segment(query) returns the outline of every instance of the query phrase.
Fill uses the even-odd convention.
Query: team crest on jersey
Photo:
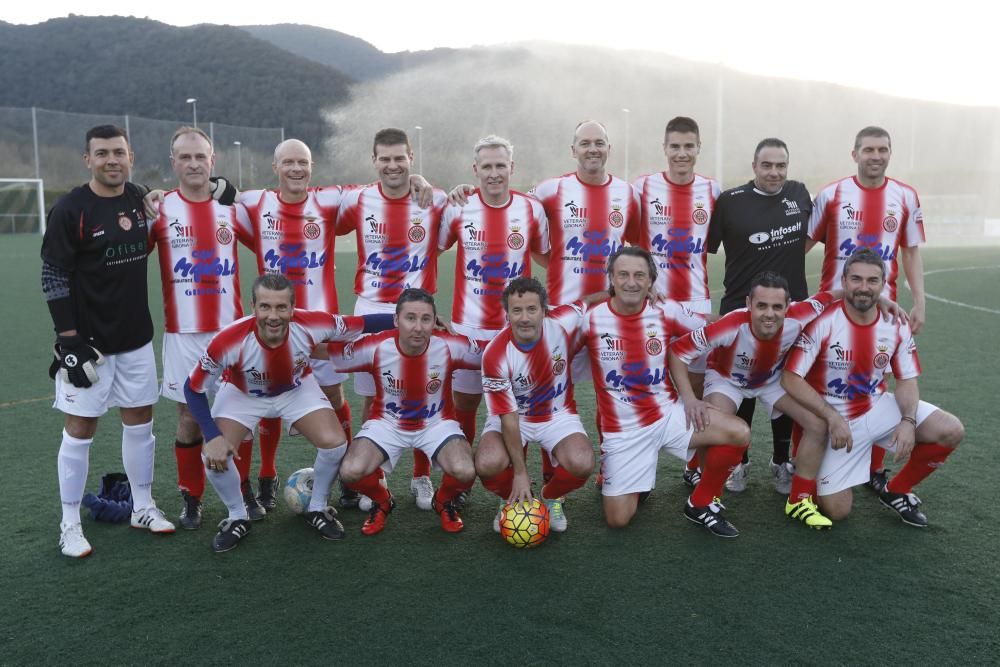
[[[554,376],[562,375],[566,369],[566,360],[558,353],[553,356],[553,361],[552,370]]]
[[[223,220],[218,220],[219,227],[216,231],[216,240],[222,245],[229,245],[233,240],[233,235],[232,230],[228,227],[227,222]]]
[[[440,380],[439,373],[435,372],[430,374],[430,378],[426,386],[426,392],[429,394],[435,394],[440,390],[442,385],[442,381]]]
[[[126,231],[130,231],[133,225],[132,219],[127,216],[124,212],[119,212],[118,223],[122,230]]]
[[[709,213],[704,207],[704,203],[699,201],[695,203],[695,208],[692,213],[692,219],[696,224],[703,225],[709,221]]]
[[[892,233],[896,231],[898,227],[898,220],[896,216],[896,212],[892,210],[888,210],[882,222],[883,229],[888,233]]]
[[[321,232],[321,228],[317,223],[313,222],[308,222],[303,228],[303,234],[307,239],[314,240],[320,236]]]
[[[873,359],[873,363],[876,368],[881,370],[887,367],[890,361],[890,357],[887,351],[888,347],[885,345],[878,345],[878,353],[876,353]]]
[[[300,356],[294,360],[293,370],[293,374],[298,374],[304,371],[308,364],[308,359],[304,356]]]
[[[410,220],[412,226],[411,226],[408,232],[408,237],[411,242],[416,243],[422,242],[426,236],[426,230],[422,225],[423,219],[416,217]]]
[[[614,205],[612,210],[609,215],[609,222],[613,227],[618,228],[624,224],[625,220],[624,215],[622,214],[620,205]]]
[[[655,356],[661,354],[663,350],[663,343],[657,336],[657,332],[651,330],[646,332],[647,338],[645,346],[646,353],[651,356]]]
[[[524,247],[525,243],[524,237],[520,232],[520,228],[516,226],[511,226],[511,232],[507,238],[507,243],[508,247],[514,250],[519,250]]]

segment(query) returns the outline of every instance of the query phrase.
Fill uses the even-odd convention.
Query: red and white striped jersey
[[[577,414],[569,366],[587,309],[581,301],[551,309],[543,320],[541,338],[527,349],[515,342],[511,329],[507,327],[487,345],[483,356],[482,383],[489,414],[493,416],[516,413],[527,422],[547,422],[557,414]]]
[[[421,355],[409,356],[400,349],[398,342],[398,330],[389,330],[363,338],[355,343],[328,345],[330,361],[339,372],[369,372],[376,378],[375,393],[369,418],[384,420],[405,431],[418,431],[434,425],[445,419],[456,420],[451,388],[453,371],[459,369],[480,369],[483,343],[465,337],[436,332],[431,337],[427,348]]]
[[[321,188],[309,188],[307,198],[297,203],[282,202],[279,191],[261,190],[241,193],[240,202],[237,206],[237,218],[241,227],[252,241],[252,248],[256,255],[258,274],[279,273],[285,275],[294,286],[296,307],[333,313],[339,312],[335,278],[335,233],[337,216],[341,198],[341,187],[333,186]]]
[[[344,193],[337,221],[337,235],[355,232],[357,237],[358,261],[355,282],[355,293],[370,300],[385,303],[394,303],[403,290],[411,287],[424,289],[431,293],[436,292],[438,241],[441,216],[446,203],[445,192],[434,190],[433,203],[429,209],[421,209],[409,194],[399,199],[391,199],[383,195],[380,182],[369,186]]]
[[[790,351],[786,363],[786,370],[800,376],[846,419],[853,419],[866,414],[885,391],[884,375],[890,366],[892,374],[898,379],[915,378],[921,373],[915,343],[909,326],[903,322],[888,323],[879,315],[870,325],[859,325],[850,320],[844,308],[843,301],[839,301],[808,325]]]
[[[363,334],[365,320],[361,317],[345,317],[324,312],[295,309],[285,341],[275,349],[262,344],[258,336],[256,319],[253,315],[240,319],[226,327],[211,340],[206,351],[188,379],[194,391],[203,393],[213,380],[228,370],[224,380],[248,395],[256,397],[273,397],[298,387],[302,379],[312,373],[309,361],[312,350],[318,344],[331,341],[352,341]]]
[[[859,183],[856,177],[848,177],[835,182],[822,189],[815,198],[808,231],[810,239],[825,244],[820,290],[828,291],[840,286],[840,280],[845,260],[860,247],[868,247],[880,254],[887,265],[887,279],[890,299],[896,300],[896,278],[898,274],[897,252],[900,245],[907,247],[917,246],[925,241],[922,215],[918,195],[912,187],[888,177],[880,188],[866,188]]]
[[[587,346],[601,419],[601,430],[606,433],[618,433],[652,424],[664,417],[670,405],[676,401],[676,393],[668,375],[667,348],[673,340],[705,325],[705,318],[670,300],[657,306],[647,303],[642,311],[634,315],[621,315],[613,310],[611,300],[596,306],[588,312],[582,332],[581,344]]]
[[[452,321],[475,328],[499,330],[507,324],[501,301],[502,293],[510,281],[518,277],[531,275],[531,252],[549,253],[549,244],[547,219],[539,201],[512,190],[508,204],[500,208],[488,205],[477,190],[464,207],[448,206],[442,216],[439,238],[442,252],[457,243]]]
[[[640,177],[633,184],[640,200],[639,246],[651,252],[657,263],[658,274],[655,286],[658,293],[680,302],[710,298],[707,274],[707,241],[710,219],[721,190],[717,181],[696,174],[693,181],[685,185],[676,184],[670,181],[665,171]]]
[[[178,190],[172,190],[165,195],[157,218],[149,228],[149,249],[156,245],[160,268],[165,316],[164,325],[166,333],[204,333],[217,331],[243,315],[240,293],[237,241],[250,245],[250,240],[238,226],[234,207],[224,206],[213,200],[194,202],[185,199]]]
[[[575,172],[541,182],[531,193],[542,202],[548,220],[551,251],[547,271],[547,290],[550,303],[557,305],[570,303],[586,295],[607,289],[608,281],[606,268],[607,258],[627,241],[634,244],[638,241],[639,205],[635,191],[629,183],[609,175],[606,184],[596,186],[582,183]]]
[[[671,348],[675,355],[689,364],[705,353],[709,353],[708,366],[734,385],[743,388],[756,388],[778,382],[785,363],[786,354],[798,338],[803,329],[833,302],[832,294],[822,292],[804,301],[791,303],[787,309],[782,329],[770,340],[759,339],[752,331],[750,310],[744,308],[730,312],[718,320],[692,332],[673,342]]]

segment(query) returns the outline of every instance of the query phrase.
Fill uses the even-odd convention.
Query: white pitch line
[[[939,302],[966,308],[977,311],[1000,315],[1000,310],[975,305],[949,299],[925,292],[926,298]],[[939,269],[929,271],[925,271],[924,276],[961,271],[968,271],[988,269],[1000,269],[1000,265],[988,265],[986,266],[958,267]]]

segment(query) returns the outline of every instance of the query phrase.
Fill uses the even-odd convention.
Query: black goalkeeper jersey
[[[812,204],[807,188],[800,182],[787,180],[779,193],[768,195],[755,188],[753,182],[723,192],[716,203],[711,219],[707,247],[709,252],[716,253],[721,243],[725,252],[724,294],[721,301],[720,314],[744,307],[752,278],[762,271],[771,270],[781,274],[789,282],[791,299],[799,302],[809,296],[805,275],[805,247]]]
[[[41,253],[42,259],[70,274],[70,292],[77,331],[82,337],[103,353],[117,353],[137,349],[152,340],[153,326],[149,310],[147,288],[148,224],[139,190],[127,182],[124,193],[116,197],[102,197],[95,194],[88,185],[79,186],[58,200],[49,212]]]

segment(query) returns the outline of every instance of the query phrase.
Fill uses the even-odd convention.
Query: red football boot
[[[388,507],[384,509],[379,503],[373,503],[371,510],[369,512],[369,516],[361,527],[362,534],[370,536],[381,532],[384,528],[388,514],[392,511],[395,505],[394,499],[390,493]]]

